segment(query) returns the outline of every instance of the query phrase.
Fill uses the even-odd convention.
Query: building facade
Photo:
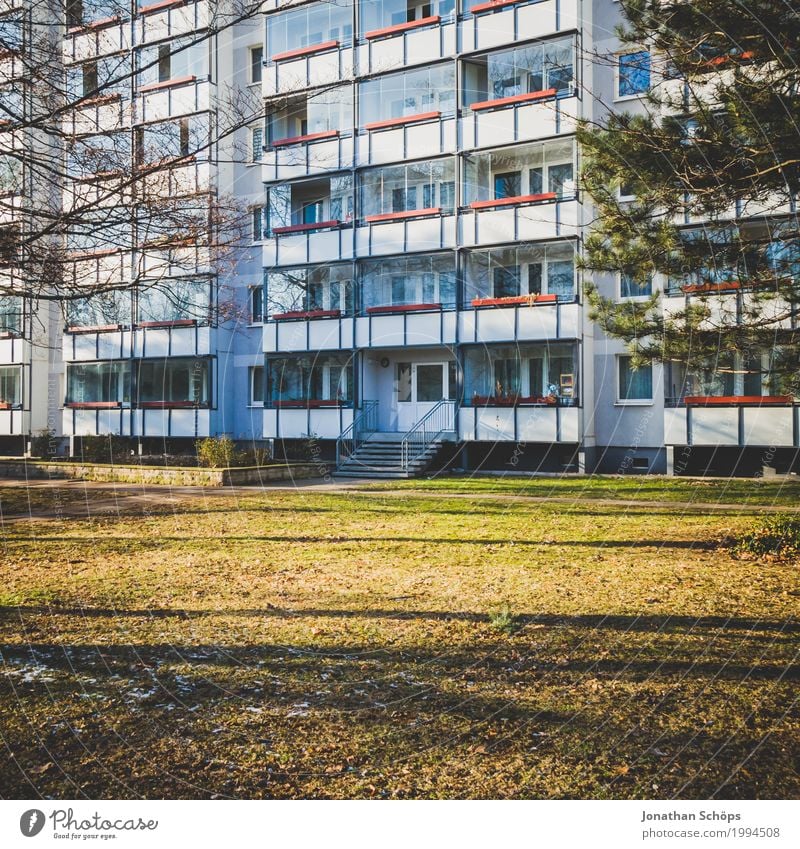
[[[73,2],[58,32],[66,74],[87,96],[71,113],[68,136],[103,151],[115,137],[135,168],[159,160],[155,193],[198,207],[230,195],[247,213],[249,236],[223,264],[213,258],[213,236],[175,246],[151,235],[140,211],[130,217],[130,231],[99,226],[68,246],[76,281],[119,280],[116,293],[72,303],[70,316],[41,323],[46,345],[36,346],[24,305],[0,313],[0,433],[22,451],[33,432],[49,423],[59,437],[114,434],[176,445],[219,433],[247,442],[271,441],[277,455],[300,456],[312,440],[323,458],[351,459],[369,438],[399,442],[427,462],[432,444],[450,466],[467,469],[633,472],[729,472],[743,455],[747,469],[771,464],[785,472],[797,461],[799,410],[789,399],[768,398],[765,381],[733,369],[692,396],[685,376],[659,366],[634,369],[622,345],[606,338],[588,319],[579,260],[593,210],[578,188],[577,122],[600,120],[608,109],[638,110],[653,79],[647,49],[617,42],[618,4],[612,0],[347,0],[289,3],[268,0],[255,11],[231,9],[223,26],[217,4],[177,0],[119,10]],[[62,192],[65,207],[75,203],[75,195],[120,177],[71,172]],[[599,290],[622,300],[647,295],[624,280],[599,277]],[[92,98],[98,76],[130,67],[117,89]],[[691,287],[652,281],[672,298],[692,298]]]

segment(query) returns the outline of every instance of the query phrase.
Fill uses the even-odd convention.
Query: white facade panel
[[[692,409],[691,420],[691,441],[693,445],[737,445],[739,441],[738,428],[738,408],[730,408],[698,407]]]
[[[685,408],[679,408],[666,408],[664,411],[664,443],[667,445],[684,445],[688,444],[687,428],[687,412]]]
[[[558,442],[575,443],[581,441],[582,437],[580,422],[581,410],[576,407],[558,407],[559,426]]]
[[[20,435],[26,433],[28,429],[27,423],[29,418],[29,413],[22,410],[0,410],[0,435],[6,436],[11,435]]]
[[[555,442],[558,436],[557,408],[543,407],[517,407],[516,411],[518,434],[518,438],[523,441],[532,443]]]
[[[525,340],[536,339],[554,339],[559,336],[568,337],[576,335],[573,328],[574,320],[564,333],[564,327],[559,328],[559,306],[554,304],[538,305],[518,309],[518,337]],[[575,311],[570,308],[578,305],[566,305],[561,309],[562,323],[564,314],[570,315]]]
[[[792,446],[794,441],[794,419],[795,411],[793,407],[742,407],[743,418],[744,444],[771,447]]]
[[[509,441],[515,439],[515,416],[516,412],[514,408],[477,408],[476,413],[475,439],[479,441]]]
[[[277,343],[277,350],[282,351],[297,351],[306,350],[307,347],[306,340],[307,323],[303,321],[287,321],[276,323]]]
[[[480,309],[476,311],[477,337],[475,341],[482,342],[509,341],[515,339],[515,316],[516,310],[512,308],[500,308]]]
[[[373,316],[370,320],[370,335],[369,345],[377,347],[401,347],[405,344],[404,323],[404,315],[389,315],[387,316]]]
[[[432,345],[438,345],[442,343],[442,313],[427,313],[411,314],[407,316],[406,331],[406,344],[419,346]]]
[[[313,434],[322,439],[334,439],[338,437],[342,430],[352,422],[352,410],[341,411],[337,408],[332,408],[328,409],[312,409],[308,411],[308,421],[309,433]],[[340,419],[340,412],[347,414],[345,418]],[[340,421],[347,422],[340,426]]]
[[[352,323],[352,320],[326,319],[319,319],[308,323],[309,347],[311,350],[328,349],[337,349],[341,347],[346,347],[344,344],[343,332],[340,339],[340,327],[343,331],[343,325]]]

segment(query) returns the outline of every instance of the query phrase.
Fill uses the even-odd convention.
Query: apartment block
[[[687,375],[657,366],[634,369],[622,345],[606,338],[588,319],[579,260],[594,211],[578,187],[577,121],[601,119],[608,109],[643,109],[642,96],[653,82],[647,49],[617,42],[618,4],[612,0],[429,0],[267,1],[243,18],[208,0],[133,6],[73,0],[57,33],[69,90],[85,95],[64,119],[68,176],[59,192],[65,209],[96,195],[97,225],[66,236],[69,272],[90,294],[71,303],[66,316],[39,322],[45,343],[36,346],[32,312],[46,309],[4,297],[0,305],[0,437],[22,452],[35,430],[52,422],[58,437],[115,434],[184,448],[201,436],[227,434],[242,442],[269,442],[278,456],[298,457],[309,451],[338,465],[339,474],[412,475],[431,469],[646,472],[758,469],[768,447],[773,465],[787,471],[796,461],[800,418],[792,399],[769,397],[762,368],[736,362],[710,376]],[[171,243],[154,206],[126,197],[119,152],[128,152],[130,169],[158,162],[151,191],[192,216],[231,196],[246,214],[248,233],[231,256],[218,261],[212,231],[178,246]],[[600,291],[624,300],[647,295],[624,279],[597,276]],[[665,308],[698,294],[692,281],[652,281],[666,293]],[[103,204],[137,208],[128,216],[105,215]],[[720,298],[742,299],[748,294],[719,285]],[[3,206],[4,223],[15,215],[9,202]]]

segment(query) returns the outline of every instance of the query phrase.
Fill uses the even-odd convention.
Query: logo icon
[[[45,825],[45,815],[41,810],[35,809],[31,809],[22,814],[20,821],[20,827],[22,834],[28,837],[33,837],[39,834]]]

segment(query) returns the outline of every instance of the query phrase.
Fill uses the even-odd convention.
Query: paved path
[[[590,495],[574,497],[483,492],[440,492],[418,489],[363,489],[367,483],[387,484],[385,480],[355,480],[343,482],[326,482],[320,479],[299,481],[292,485],[280,484],[258,487],[196,487],[150,486],[67,480],[36,480],[27,482],[0,478],[0,493],[4,488],[56,489],[66,493],[58,508],[34,509],[33,513],[4,513],[1,521],[45,520],[145,513],[148,507],[164,508],[173,505],[177,506],[186,501],[222,498],[250,498],[273,491],[339,494],[367,498],[397,498],[420,497],[435,499],[458,499],[501,502],[563,504],[587,503],[601,507],[660,509],[676,511],[739,513],[800,513],[800,506],[682,501],[621,498],[597,498]]]

